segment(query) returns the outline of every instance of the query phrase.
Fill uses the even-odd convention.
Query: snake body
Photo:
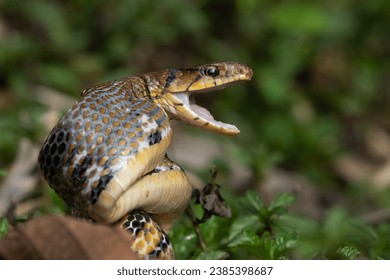
[[[250,80],[253,73],[250,67],[237,63],[228,63],[224,62],[185,68],[177,68],[153,72],[104,83],[83,91],[80,98],[59,121],[52,130],[44,143],[39,156],[38,165],[42,175],[56,192],[74,211],[77,216],[88,218],[101,223],[111,224],[120,222],[122,226],[131,231],[135,239],[132,249],[143,256],[158,256],[170,252],[170,245],[166,235],[174,221],[186,208],[190,200],[192,189],[188,179],[182,168],[167,157],[166,152],[170,144],[172,133],[169,119],[177,119],[190,124],[223,134],[232,135],[240,133],[235,126],[216,121],[207,110],[195,104],[190,94],[218,89],[239,81]],[[145,227],[152,222],[156,224],[147,231]],[[149,248],[143,251],[142,246]]]

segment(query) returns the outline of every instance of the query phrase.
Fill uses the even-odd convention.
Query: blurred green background
[[[42,143],[46,131],[41,119],[47,108],[37,100],[32,90],[38,86],[44,86],[75,98],[86,88],[101,82],[147,71],[176,66],[189,66],[218,61],[237,61],[250,65],[254,71],[253,81],[198,99],[220,120],[235,124],[242,130],[239,136],[230,138],[188,127],[190,135],[207,135],[206,141],[216,141],[227,147],[227,152],[249,175],[238,186],[233,186],[228,176],[232,168],[216,157],[212,162],[220,171],[220,181],[227,190],[227,197],[235,192],[244,197],[247,190],[256,190],[267,203],[277,196],[265,182],[286,178],[280,191],[297,195],[298,204],[291,211],[302,217],[286,216],[286,224],[299,236],[293,238],[295,243],[277,255],[255,255],[237,250],[229,253],[236,258],[347,258],[338,251],[350,249],[362,258],[390,258],[389,206],[390,202],[390,151],[389,20],[389,0],[370,1],[360,0],[295,1],[245,0],[228,1],[220,0],[167,1],[136,0],[92,1],[0,0],[0,164],[1,176],[5,176],[17,152],[19,139],[25,136],[38,144]],[[349,218],[358,218],[367,234],[356,228],[338,232]],[[302,198],[294,185],[306,181],[310,194]],[[194,171],[206,180],[209,165]],[[238,219],[240,207],[233,207],[233,219]],[[192,253],[183,251],[179,257],[188,258]]]

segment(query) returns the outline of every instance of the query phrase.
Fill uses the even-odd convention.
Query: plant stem
[[[190,205],[186,208],[186,212],[190,218],[194,227],[195,232],[200,246],[203,251],[207,249],[207,247],[205,243],[201,232],[199,226],[198,220],[195,215],[192,209],[191,205]]]

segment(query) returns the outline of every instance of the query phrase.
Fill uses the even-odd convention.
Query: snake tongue
[[[218,121],[214,119],[214,118],[208,110],[196,104],[195,100],[192,95],[190,99],[190,93],[182,92],[184,93],[176,93],[172,95],[183,106],[177,106],[176,110],[176,114],[180,119],[189,123],[196,126],[202,127],[209,130],[224,134],[230,135],[234,135],[240,132],[236,126]]]

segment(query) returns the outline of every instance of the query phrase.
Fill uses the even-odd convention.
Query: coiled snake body
[[[48,183],[68,205],[72,207],[76,215],[107,224],[119,223],[133,234],[135,240],[131,248],[143,257],[171,258],[173,252],[166,234],[175,220],[187,206],[191,196],[192,188],[184,171],[166,156],[166,152],[171,140],[171,133],[170,119],[175,119],[216,132],[229,135],[239,134],[239,130],[235,126],[216,121],[207,110],[195,104],[190,94],[218,89],[236,82],[251,79],[252,71],[249,67],[236,63],[215,63],[188,68],[169,69],[126,78],[101,84],[83,92],[79,101],[74,104],[55,126],[44,143],[39,156],[38,162],[41,173]]]

